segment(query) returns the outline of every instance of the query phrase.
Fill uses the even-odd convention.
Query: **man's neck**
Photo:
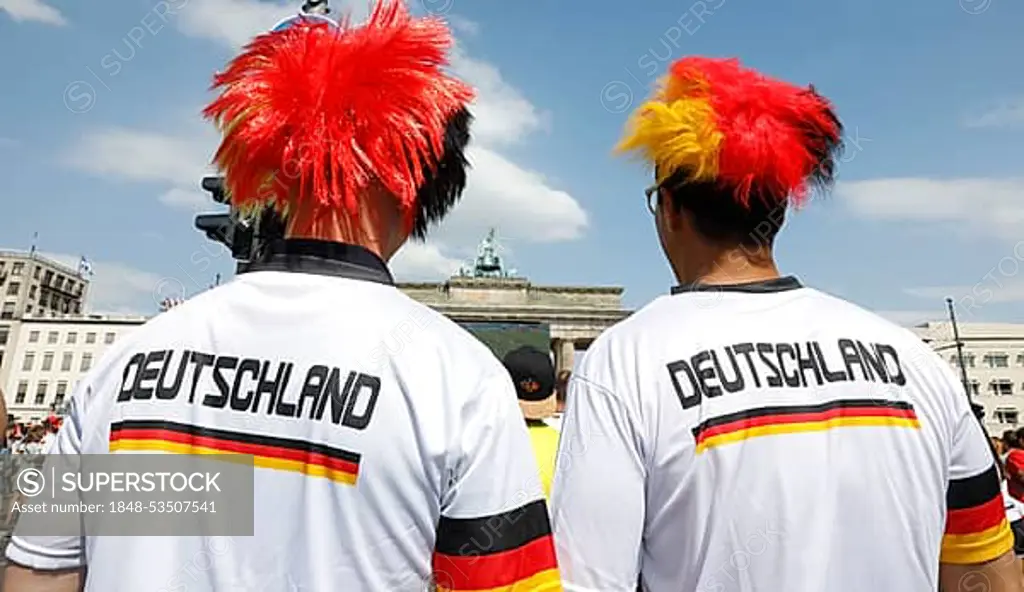
[[[356,245],[361,246],[383,258],[384,250],[381,244],[375,237],[369,236],[358,226],[339,216],[325,216],[315,217],[304,213],[289,219],[285,233],[285,237],[289,239],[298,239],[315,240]]]
[[[676,275],[681,284],[692,284],[696,283],[710,285],[740,284],[778,279],[781,275],[769,249],[754,249],[736,248],[718,250],[703,261],[682,270]]]

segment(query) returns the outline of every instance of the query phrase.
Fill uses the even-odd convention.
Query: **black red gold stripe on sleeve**
[[[947,512],[945,532],[942,542],[941,561],[954,564],[973,564],[986,562],[997,558],[1013,548],[1013,535],[1008,523],[996,468],[993,464],[988,470],[975,476],[951,481],[947,490]]]
[[[468,519],[441,518],[438,528],[432,569],[439,592],[536,592],[561,591],[561,586],[547,509],[543,500],[538,500],[511,511],[497,515]]]
[[[130,451],[164,452],[182,454],[233,454],[252,455],[254,466],[294,472],[310,476],[321,477],[345,484],[356,484],[361,455],[311,442],[214,429],[165,421],[126,420],[111,425],[109,447],[111,452]]]
[[[818,405],[804,406],[781,406],[763,407],[709,419],[693,429],[697,454],[714,447],[763,436],[828,430],[833,428],[874,426],[895,427],[918,429],[921,425],[911,404],[899,401],[862,399],[858,400],[840,400]]]

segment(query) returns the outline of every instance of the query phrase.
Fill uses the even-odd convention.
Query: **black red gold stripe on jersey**
[[[234,432],[165,421],[126,420],[112,424],[110,433],[109,446],[111,452],[136,451],[215,455],[234,454],[251,455],[255,466],[265,468],[295,472],[310,476],[326,478],[336,482],[354,485],[358,477],[360,454],[305,441],[271,437],[249,433]]]
[[[709,419],[693,429],[698,454],[714,447],[763,436],[830,430],[834,428],[876,426],[919,429],[920,425],[912,405],[906,402],[864,399],[860,400],[841,400],[812,406],[776,406],[759,408]]]
[[[497,515],[467,519],[440,518],[433,560],[433,571],[438,592],[545,592],[562,590],[547,509],[543,501],[538,500],[511,511]]]
[[[988,562],[1001,556],[1013,548],[1013,535],[1006,517],[998,473],[993,464],[989,469],[973,477],[951,480],[947,492],[947,512],[945,532],[942,540],[941,561],[954,564],[972,564]]]

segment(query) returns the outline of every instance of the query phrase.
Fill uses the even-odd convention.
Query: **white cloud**
[[[288,1],[274,2],[255,2],[248,0],[190,0],[187,7],[179,13],[178,25],[184,33],[191,36],[210,39],[226,44],[233,48],[241,47],[256,35],[266,31],[280,20],[296,12],[297,3]]]
[[[259,1],[255,0],[189,0],[188,5],[179,15],[179,27],[186,35],[208,39],[224,44],[233,49],[240,48],[258,34],[265,32],[283,19],[296,14],[299,3],[292,0]],[[332,10],[336,13],[349,12],[356,21],[360,20],[368,14],[368,2],[357,0],[335,0],[332,4]]]
[[[6,12],[16,22],[35,22],[58,26],[63,26],[68,24],[59,10],[39,0],[0,0],[0,11]]]
[[[397,279],[401,281],[425,281],[453,275],[463,263],[461,260],[444,255],[440,247],[435,244],[414,242],[409,242],[398,252],[392,261],[390,266]]]
[[[480,30],[479,24],[464,17],[456,15],[448,15],[446,19],[453,30],[467,36],[475,36],[479,34]]]
[[[587,214],[576,200],[568,193],[551,187],[540,174],[520,167],[497,152],[477,145],[469,150],[468,157],[473,167],[465,196],[449,218],[435,233],[442,242],[452,242],[445,239],[473,237],[478,241],[489,227],[499,227],[502,237],[516,241],[539,242],[555,242],[581,238],[588,221]]]
[[[475,118],[473,129],[474,142],[484,145],[505,145],[519,143],[532,133],[542,128],[546,124],[547,116],[539,112],[535,106],[503,78],[500,72],[495,66],[468,56],[458,44],[452,52],[452,69],[464,80],[477,89],[478,97],[472,108]]]
[[[201,176],[214,173],[214,169],[209,163],[214,144],[214,134],[209,130],[201,128],[195,135],[179,136],[122,128],[104,128],[85,133],[61,156],[64,164],[77,170],[97,176],[164,187],[163,192],[155,191],[158,201],[172,208],[193,212],[212,208],[211,196],[200,189]]]
[[[159,201],[164,204],[174,208],[196,212],[207,210],[212,208],[211,195],[198,189],[190,189],[175,187],[158,196]]]
[[[453,52],[452,69],[478,89],[472,145],[467,156],[473,166],[464,199],[442,226],[434,230],[427,244],[410,244],[395,260],[396,275],[404,279],[444,278],[457,268],[464,254],[470,253],[489,227],[496,226],[505,239],[530,242],[546,242],[572,240],[581,237],[588,224],[588,215],[572,195],[549,184],[541,174],[519,166],[498,151],[500,147],[523,142],[530,134],[543,129],[548,119],[517,89],[508,83],[495,66],[471,57],[458,45]],[[210,129],[200,134],[174,135],[127,129],[100,129],[81,137],[65,161],[76,168],[97,175],[162,185],[159,201],[174,207],[194,209],[208,205],[208,197],[196,190],[199,179],[208,169],[207,160],[216,142]],[[294,2],[260,2],[253,0],[192,0],[179,15],[179,25],[187,35],[206,38],[235,49],[295,10]],[[354,15],[358,19],[366,15],[366,2],[350,0],[345,4],[363,8]]]
[[[210,145],[202,143],[191,137],[177,137],[149,131],[142,131],[123,128],[105,128],[84,134],[65,154],[63,160],[69,166],[94,175],[141,182],[154,182],[170,184],[180,187],[195,187],[200,178],[209,168]]]
[[[1012,99],[1005,100],[990,106],[976,115],[969,117],[964,124],[970,128],[1014,127],[1024,125],[1024,96]]]
[[[160,275],[140,270],[121,263],[101,261],[91,261],[93,273],[87,297],[86,309],[90,312],[125,314],[154,314],[158,306],[162,285],[167,282]],[[77,269],[81,255],[60,254],[43,254],[72,269]]]
[[[890,178],[873,180],[841,183],[836,187],[836,195],[842,199],[853,212],[865,217],[897,222],[923,222],[955,224],[960,228],[980,235],[1015,241],[1020,239],[1020,230],[1024,217],[1024,179],[968,178],[942,180],[925,178]]]

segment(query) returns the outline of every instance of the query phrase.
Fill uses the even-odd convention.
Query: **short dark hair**
[[[437,166],[424,166],[424,182],[420,187],[417,194],[417,210],[414,220],[412,235],[415,239],[425,239],[430,226],[444,219],[461,197],[465,189],[469,164],[464,153],[470,139],[469,128],[473,118],[467,109],[463,108],[456,112],[448,121],[445,132],[443,150]]]
[[[670,195],[672,207],[677,211],[684,210],[691,214],[695,230],[703,237],[713,242],[735,244],[746,246],[767,246],[772,244],[785,219],[786,206],[782,203],[751,193],[749,205],[738,203],[733,196],[731,189],[721,187],[713,182],[686,182],[688,175],[683,171],[677,171],[660,186]]]

